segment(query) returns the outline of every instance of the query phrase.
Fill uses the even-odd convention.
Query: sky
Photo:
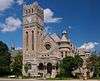
[[[100,16],[100,0],[23,0],[0,0],[0,41],[2,41],[6,43],[10,48],[13,42],[17,48],[22,48],[22,28],[23,30],[22,23],[22,17],[23,19],[22,12],[22,8],[23,4],[30,4],[36,1],[37,1],[40,6],[44,9],[44,21],[45,25],[44,26],[46,31],[52,34],[52,33],[56,33],[61,36],[64,29],[65,30],[67,31],[72,42],[79,48],[85,48],[91,50],[95,50],[100,52]]]

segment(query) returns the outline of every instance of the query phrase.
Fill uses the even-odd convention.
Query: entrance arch
[[[52,74],[52,64],[51,63],[47,63],[47,72],[48,74]]]
[[[44,66],[43,63],[39,63],[38,69],[40,70],[44,70]]]

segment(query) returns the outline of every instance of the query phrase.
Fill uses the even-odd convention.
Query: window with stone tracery
[[[45,43],[45,47],[48,51],[49,49],[50,51],[51,45],[47,43],[46,45]]]

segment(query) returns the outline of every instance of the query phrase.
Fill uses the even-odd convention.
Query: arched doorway
[[[40,77],[43,77],[43,72],[40,72],[44,70],[44,66],[43,63],[39,63],[38,68],[39,71],[38,74]]]
[[[44,70],[44,66],[43,63],[39,63],[38,69],[40,70]]]
[[[28,70],[31,70],[32,68],[32,66],[30,62],[28,62],[24,65],[24,69],[27,74]]]
[[[48,74],[52,74],[52,64],[51,63],[47,63],[47,72]]]

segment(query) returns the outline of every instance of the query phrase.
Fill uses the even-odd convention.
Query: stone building
[[[34,3],[30,5],[24,5],[23,8],[23,65],[28,64],[30,67],[27,72],[27,74],[24,69],[23,67],[23,74],[26,75],[35,76],[40,75],[44,77],[50,77],[48,76],[55,77],[58,71],[57,65],[58,61],[65,57],[66,56],[73,56],[73,53],[71,52],[74,52],[73,46],[68,37],[66,31],[64,31],[61,38],[56,35],[55,33],[51,35],[49,34],[45,34],[44,31],[44,16],[43,9],[36,3]]]
[[[94,72],[93,70],[87,68],[87,63],[88,65],[87,60],[91,55],[91,52],[90,51],[83,48],[79,48],[78,50],[77,48],[77,55],[78,53],[83,60],[83,63],[82,67],[80,67],[73,71],[73,75],[76,75],[78,78],[83,79],[88,79],[92,77]]]
[[[52,35],[47,33],[46,35],[44,32],[44,17],[43,8],[42,8],[37,4],[39,3],[32,3],[34,4],[27,5],[23,5],[23,74],[24,76],[28,76],[37,77],[37,76],[44,77],[50,77],[54,78],[57,74],[59,70],[57,66],[57,63],[66,56],[74,56],[74,55],[76,51],[76,49],[68,37],[68,35],[66,31],[63,31],[62,36],[62,37],[57,36],[57,34],[52,34]],[[25,67],[28,66],[27,68]]]

